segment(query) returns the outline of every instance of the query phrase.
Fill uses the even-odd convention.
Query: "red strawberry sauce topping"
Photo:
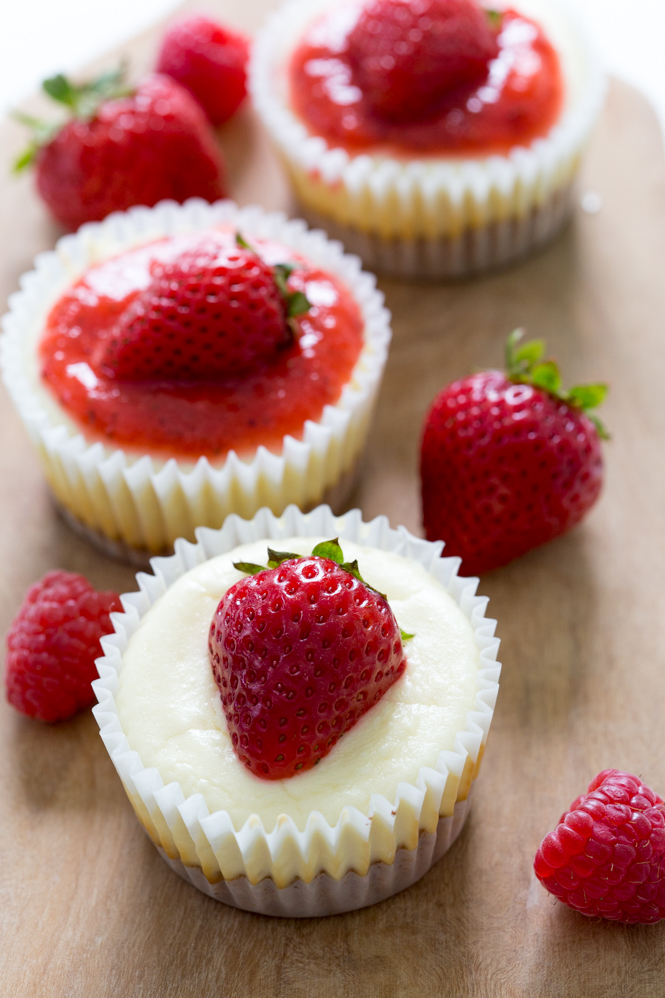
[[[558,55],[537,23],[509,8],[500,15],[480,11],[492,31],[495,54],[480,28],[481,37],[472,45],[472,21],[460,0],[372,0],[358,18],[356,6],[341,6],[315,21],[292,56],[290,67],[290,104],[312,133],[324,137],[330,144],[355,150],[380,149],[390,154],[473,155],[504,154],[516,145],[526,145],[550,132],[562,108],[564,88]],[[443,35],[437,49],[432,23],[438,19],[443,27],[454,19],[459,37],[457,49]],[[479,58],[484,50],[490,57],[478,76]],[[437,85],[436,62],[443,68],[439,79],[448,82]],[[396,30],[404,20],[404,37],[397,40]],[[446,74],[446,64],[455,71]]]
[[[219,603],[208,636],[211,663],[236,755],[251,772],[264,779],[282,779],[312,768],[363,715],[380,700],[407,667],[399,628],[387,600],[350,572],[349,567],[325,557],[292,557],[275,567],[255,574],[231,587]]]
[[[256,356],[250,371],[240,365],[232,377],[200,380],[200,371],[190,380],[169,379],[161,369],[160,379],[114,377],[112,351],[100,350],[100,343],[111,343],[119,321],[133,309],[157,273],[168,272],[168,265],[190,248],[192,236],[179,236],[136,249],[92,267],[60,298],[49,315],[39,349],[42,378],[70,417],[84,430],[86,437],[158,456],[197,459],[201,454],[220,461],[232,449],[242,456],[250,454],[261,444],[279,453],[286,433],[300,439],[306,419],[319,420],[325,404],[336,404],[362,349],[363,327],[361,312],[345,286],[331,275],[307,264],[286,246],[255,239],[253,245],[268,264],[295,263],[299,266],[288,276],[288,292],[303,291],[312,307],[292,321],[298,333],[277,346],[269,357]],[[219,240],[235,248],[235,233],[218,233]],[[262,282],[264,267],[259,260],[253,282]],[[268,294],[264,309],[274,307]]]

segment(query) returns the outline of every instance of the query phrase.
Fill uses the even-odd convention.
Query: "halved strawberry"
[[[258,777],[273,780],[289,777],[313,767],[360,718],[378,702],[407,667],[401,640],[412,636],[402,634],[386,598],[361,580],[357,562],[346,563],[337,539],[316,545],[311,557],[268,549],[268,568],[240,562],[234,567],[253,574],[230,588],[218,605],[210,630],[208,651],[234,748],[241,762]]]

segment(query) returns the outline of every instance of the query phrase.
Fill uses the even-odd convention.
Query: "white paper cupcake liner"
[[[547,136],[511,150],[508,155],[470,158],[441,157],[398,159],[383,155],[353,154],[312,134],[289,107],[284,66],[307,25],[335,0],[290,0],[268,19],[254,46],[251,67],[251,87],[254,103],[280,154],[306,217],[344,242],[348,249],[361,254],[366,266],[400,276],[429,278],[464,276],[509,263],[550,240],[566,220],[572,203],[571,190],[585,144],[604,100],[605,80],[597,51],[573,11],[556,0],[520,0],[514,6],[542,23],[561,56],[568,95],[560,120]]]
[[[494,636],[496,621],[484,618],[488,598],[476,596],[478,580],[458,577],[460,558],[441,558],[442,544],[417,539],[404,528],[391,529],[385,516],[364,524],[358,509],[337,518],[323,505],[306,515],[291,505],[280,519],[264,508],[250,522],[231,515],[221,530],[196,529],[197,544],[178,539],[173,557],[152,559],[153,575],[138,574],[139,592],[121,596],[124,613],[111,615],[116,633],[101,639],[105,656],[97,661],[100,678],[93,685],[100,704],[93,709],[105,744],[142,825],[173,870],[213,898],[253,912],[294,917],[332,914],[359,908],[390,896],[418,880],[454,841],[467,815],[469,794],[481,762],[497,696],[500,665],[496,660],[500,640]],[[226,810],[210,814],[202,794],[185,795],[177,781],[165,785],[157,768],[144,768],[138,753],[130,748],[115,705],[123,654],[144,615],[169,586],[190,569],[241,544],[263,539],[277,540],[295,536],[333,536],[396,553],[417,561],[442,583],[471,622],[480,656],[475,701],[450,751],[442,751],[432,767],[421,767],[416,783],[400,782],[393,803],[380,794],[373,794],[366,814],[354,807],[344,807],[334,827],[318,812],[311,812],[302,832],[290,816],[281,816],[269,833],[258,814],[251,815],[239,830]]]
[[[250,517],[265,505],[278,514],[291,502],[308,509],[323,500],[341,501],[363,449],[391,338],[390,317],[372,274],[363,273],[358,258],[344,254],[341,244],[328,240],[323,232],[309,231],[304,222],[253,207],[240,209],[230,200],[212,204],[193,198],[182,205],[165,201],[151,209],[139,207],[84,226],[75,234],[60,239],[54,251],[38,255],[34,270],[21,277],[21,290],[10,297],[0,342],[0,363],[3,381],[34,445],[57,502],[88,537],[114,555],[161,553],[171,550],[177,536],[193,539],[196,526],[220,527],[230,513]],[[232,450],[219,466],[202,457],[195,463],[172,459],[165,462],[87,440],[41,386],[34,352],[48,312],[66,288],[94,263],[159,238],[229,224],[250,236],[281,241],[344,282],[362,311],[365,343],[350,379],[336,405],[326,405],[319,421],[306,421],[302,439],[285,436],[281,455],[259,446],[252,460],[242,460]]]
[[[212,884],[207,880],[201,868],[186,866],[178,859],[172,859],[161,846],[157,847],[161,856],[175,873],[210,897],[230,906],[260,914],[284,917],[316,917],[334,915],[369,906],[384,900],[411,886],[424,876],[454,843],[462,830],[468,813],[473,789],[472,785],[466,799],[455,802],[453,815],[440,818],[435,833],[420,833],[417,847],[413,849],[399,848],[392,863],[374,862],[363,877],[351,869],[338,881],[325,872],[318,873],[307,885],[298,879],[286,887],[278,888],[270,876],[253,885],[245,876]]]

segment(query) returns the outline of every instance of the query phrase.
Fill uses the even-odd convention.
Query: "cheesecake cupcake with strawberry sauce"
[[[574,15],[556,0],[498,0],[489,4],[470,0],[289,0],[267,23],[254,48],[251,77],[253,100],[284,162],[306,217],[359,253],[370,269],[419,279],[469,275],[516,260],[554,237],[571,210],[573,185],[584,147],[601,106],[605,86],[596,55]]]
[[[329,915],[381,901],[418,880],[448,849],[463,826],[492,718],[500,670],[494,622],[484,617],[487,600],[475,595],[477,580],[458,577],[459,558],[441,558],[441,544],[418,540],[402,528],[391,530],[384,516],[365,524],[356,510],[337,518],[324,505],[305,515],[292,506],[278,519],[264,508],[249,522],[231,515],[222,530],[198,529],[196,544],[177,540],[172,558],[153,560],[153,575],[138,575],[140,592],[123,596],[124,615],[114,614],[115,633],[103,639],[95,713],[105,743],[141,824],[174,871],[213,898],[251,911],[284,916]]]
[[[232,511],[251,517],[263,505],[279,514],[291,501],[305,509],[324,499],[343,506],[361,453],[390,341],[389,317],[371,276],[320,233],[307,232],[304,223],[223,202],[211,206],[197,200],[114,215],[61,240],[54,252],[41,255],[11,302],[0,344],[4,382],[35,445],[56,500],[68,520],[109,552],[140,560],[169,550],[178,535],[192,539],[196,525],[219,527]]]

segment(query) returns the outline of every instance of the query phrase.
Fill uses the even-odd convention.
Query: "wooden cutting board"
[[[655,789],[665,794],[665,758],[661,749],[665,714],[665,329],[665,162],[656,118],[646,101],[628,86],[615,82],[584,169],[581,190],[598,192],[603,208],[597,215],[579,215],[551,248],[521,266],[476,281],[436,287],[381,281],[394,316],[394,341],[356,501],[367,518],[380,513],[419,532],[417,453],[421,420],[437,389],[454,377],[501,361],[504,335],[517,324],[548,340],[569,382],[600,377],[613,385],[604,415],[614,437],[606,447],[607,475],[603,497],[582,528],[482,580],[502,641],[502,689],[469,824],[449,854],[417,886],[374,908],[325,920],[285,921],[234,911],[208,899],[170,873],[140,830],[89,714],[53,729],[24,719],[0,705],[0,994],[7,996],[296,998],[474,996],[580,998],[665,996],[665,925],[629,928],[585,919],[555,902],[535,881],[530,865],[541,838],[599,769],[616,766],[640,774]],[[132,570],[99,556],[58,520],[22,427],[0,390],[0,636],[4,636],[27,585],[55,566],[86,573],[97,586],[134,589]],[[0,187],[2,304],[37,251],[53,246],[56,235],[28,181],[4,179]],[[248,109],[219,135],[231,165],[232,191],[239,201],[289,208],[288,190],[261,130]],[[219,0],[209,8],[250,31],[258,26],[271,0]],[[150,65],[160,31],[156,28],[125,49],[137,69]],[[20,129],[7,123],[1,133],[3,165],[20,143]]]

